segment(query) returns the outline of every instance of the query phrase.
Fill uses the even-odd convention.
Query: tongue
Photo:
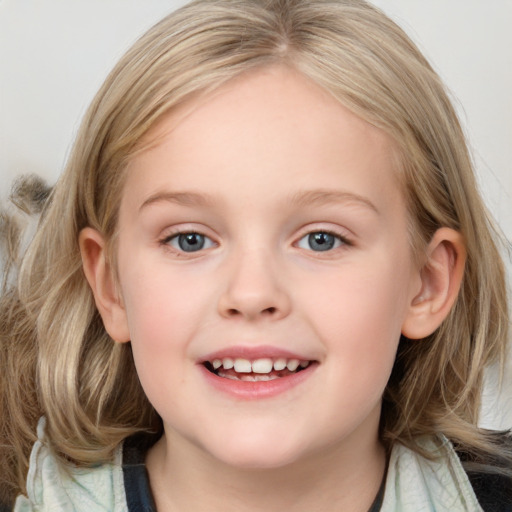
[[[291,372],[287,369],[282,370],[278,371],[274,370],[268,373],[262,374],[252,372],[250,373],[241,373],[237,372],[233,369],[226,370],[222,368],[219,368],[216,373],[220,376],[225,377],[234,377],[239,379],[244,376],[251,376],[255,377],[259,376],[266,375],[273,378],[284,377],[296,372]]]

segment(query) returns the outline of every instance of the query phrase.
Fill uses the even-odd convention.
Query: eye
[[[298,247],[318,252],[322,252],[331,250],[340,247],[340,246],[348,243],[343,237],[324,231],[318,231],[309,233],[300,239],[297,244]]]
[[[165,244],[169,245],[177,251],[186,252],[195,252],[212,247],[214,246],[214,242],[208,237],[199,233],[193,232],[188,232],[186,233],[181,233],[171,236],[164,240]]]

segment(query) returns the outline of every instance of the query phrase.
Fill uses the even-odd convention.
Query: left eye
[[[212,247],[214,246],[214,242],[206,236],[195,232],[191,232],[187,233],[180,233],[169,238],[166,243],[178,251],[187,252],[195,252]]]
[[[318,252],[328,251],[341,246],[345,241],[339,236],[328,232],[320,231],[313,232],[306,235],[300,239],[297,245],[298,247]]]

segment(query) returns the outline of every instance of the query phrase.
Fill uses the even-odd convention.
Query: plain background
[[[83,113],[108,72],[123,53],[138,36],[167,13],[186,2],[177,0],[0,0],[0,200],[5,200],[14,177],[27,173],[39,173],[53,185],[62,169]],[[372,0],[403,27],[416,42],[448,85],[467,134],[476,164],[480,186],[490,210],[498,221],[508,241],[512,240],[512,30],[512,0]],[[512,367],[500,396],[495,388],[496,372],[489,372],[482,422],[483,426],[512,427]],[[510,275],[510,255],[506,255]]]

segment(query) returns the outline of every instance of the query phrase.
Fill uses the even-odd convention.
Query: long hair
[[[447,226],[462,232],[467,248],[467,265],[459,297],[448,318],[435,333],[423,340],[401,339],[395,367],[384,396],[381,426],[382,439],[390,446],[398,441],[416,450],[416,438],[441,432],[471,452],[496,453],[492,440],[477,428],[483,373],[486,366],[504,357],[508,330],[508,313],[503,264],[496,245],[495,229],[478,193],[470,157],[460,125],[441,80],[404,32],[380,11],[361,0],[197,0],[160,21],[127,52],[107,78],[85,116],[65,170],[48,199],[34,237],[20,263],[15,287],[6,282],[0,318],[0,407],[0,466],[10,475],[13,492],[23,491],[28,457],[38,416],[46,415],[48,442],[59,459],[85,465],[108,460],[117,444],[136,431],[160,431],[161,421],[142,391],[133,362],[130,344],[115,344],[106,333],[82,270],[78,241],[79,231],[88,225],[100,231],[109,242],[109,253],[114,260],[117,218],[127,162],[153,142],[144,137],[161,118],[191,96],[209,92],[242,73],[273,64],[289,66],[309,77],[359,116],[391,136],[399,149],[400,161],[397,170],[408,206],[411,249],[418,259],[437,228]]]

